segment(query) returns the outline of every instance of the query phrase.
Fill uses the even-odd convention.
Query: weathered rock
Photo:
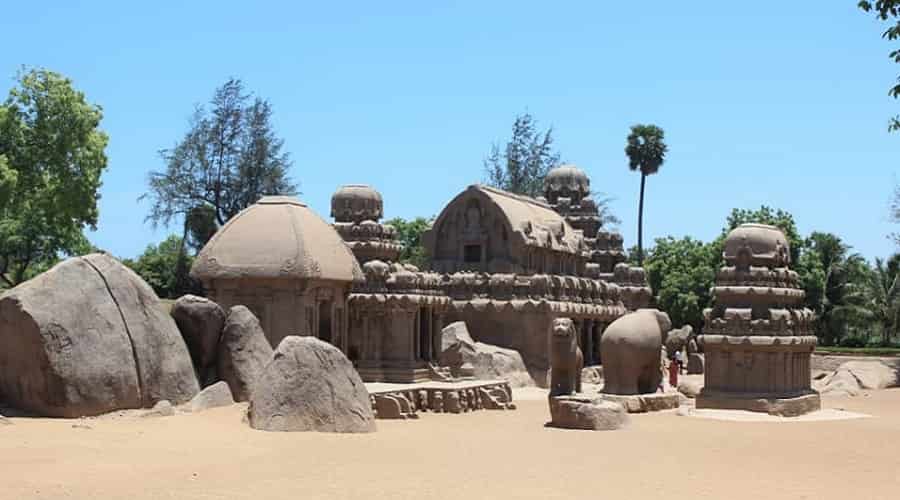
[[[168,400],[162,400],[158,402],[150,409],[139,412],[139,417],[163,417],[174,416],[176,412],[174,406]]]
[[[828,374],[824,377],[813,382],[813,388],[818,391],[823,395],[834,396],[857,396],[863,391],[859,381],[853,373],[847,370],[838,370]]]
[[[234,404],[232,393],[227,383],[222,380],[207,387],[198,393],[190,402],[190,410],[193,412],[198,412],[218,407],[228,406]]]
[[[876,390],[894,387],[898,386],[898,371],[879,362],[853,361],[849,361],[840,366],[839,371],[846,371],[851,373],[859,380],[860,388],[871,390]]]
[[[693,399],[699,394],[703,387],[703,379],[698,377],[684,377],[679,380],[677,389],[680,393],[689,398]]]
[[[273,351],[267,340],[258,320],[249,309],[244,306],[234,306],[229,311],[219,344],[217,368],[219,378],[227,383],[236,402],[249,401],[252,385],[272,359]]]
[[[603,400],[619,404],[623,406],[628,413],[644,413],[678,408],[683,396],[677,391],[670,392],[659,392],[651,394],[624,395],[608,394],[601,394]]]
[[[466,323],[461,321],[457,321],[450,324],[443,328],[441,334],[441,352],[445,351],[455,344],[460,343],[474,345],[475,343],[468,330]]]
[[[10,405],[38,415],[64,417],[92,416],[121,409],[149,407],[163,399],[182,403],[194,396],[199,389],[187,349],[172,318],[164,313],[154,292],[141,278],[114,258],[102,253],[70,258],[37,277],[18,286],[0,296],[0,391]]]
[[[578,396],[558,396],[549,398],[549,402],[551,417],[550,425],[558,428],[589,430],[615,430],[623,427],[629,423],[629,416],[624,407],[617,403]]]
[[[442,329],[442,351],[439,359],[440,365],[449,367],[456,376],[473,377],[480,380],[493,380],[502,379],[507,381],[514,387],[534,386],[534,382],[527,370],[521,356],[517,351],[480,342],[473,341],[463,322],[456,322]]]
[[[340,350],[328,343],[312,337],[289,336],[284,338],[275,351],[273,359],[265,368],[250,395],[249,420],[251,426],[256,429],[271,431],[309,431],[355,433],[375,431],[374,415],[372,411],[369,395],[362,381],[350,362]]]
[[[218,352],[218,345],[226,317],[225,311],[216,303],[208,299],[192,295],[185,295],[176,300],[171,309],[171,315],[174,319],[184,339],[201,382],[205,385],[214,382],[215,374],[215,365]]]

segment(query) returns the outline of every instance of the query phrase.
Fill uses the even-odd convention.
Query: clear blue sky
[[[855,7],[856,0],[821,2],[301,2],[150,2],[4,2],[0,19],[0,90],[4,96],[20,65],[42,66],[68,75],[106,114],[102,126],[111,135],[98,230],[89,236],[95,244],[119,256],[132,256],[170,232],[143,224],[149,206],[138,202],[150,170],[164,168],[156,151],[173,145],[182,135],[194,104],[207,101],[216,87],[233,75],[274,105],[276,127],[294,158],[293,177],[301,183],[302,198],[328,219],[330,194],[342,183],[370,183],[384,194],[386,216],[433,216],[462,188],[483,178],[482,161],[492,142],[506,139],[515,114],[528,110],[545,126],[552,124],[562,157],[588,171],[595,189],[613,196],[627,246],[635,244],[639,175],[628,171],[622,147],[630,124],[651,121],[665,128],[671,153],[661,172],[648,180],[645,238],[684,234],[707,240],[717,235],[730,208],[766,204],[793,212],[802,233],[818,230],[836,232],[869,259],[895,251],[886,234],[899,229],[887,222],[887,207],[896,177],[900,135],[886,133],[886,122],[900,107],[885,93],[900,69],[886,58],[892,45],[880,38],[881,25]]]

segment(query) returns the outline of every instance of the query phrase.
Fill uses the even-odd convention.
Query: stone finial
[[[346,185],[339,188],[333,195],[331,199],[331,216],[338,222],[360,223],[367,220],[376,221],[380,220],[383,215],[383,200],[380,193],[368,185]]]
[[[576,166],[567,164],[555,168],[549,171],[544,181],[544,194],[550,204],[556,204],[559,198],[569,198],[572,204],[579,204],[583,198],[587,197],[590,192],[590,181],[586,173]]]

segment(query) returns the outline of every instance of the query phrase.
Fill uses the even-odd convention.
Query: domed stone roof
[[[383,201],[379,192],[367,185],[346,185],[340,187],[333,195],[331,199],[331,216],[338,222],[353,222],[357,223],[367,220],[378,221],[383,215]]]
[[[740,225],[729,233],[726,238],[723,255],[728,264],[740,267],[756,266],[773,267],[787,267],[790,263],[790,246],[783,232],[775,226],[761,224],[750,223]]]
[[[586,173],[575,165],[567,164],[555,168],[549,171],[545,179],[544,184],[545,195],[553,202],[557,196],[571,197],[575,193],[578,199],[588,195],[590,191],[590,181]]]
[[[296,198],[280,196],[266,196],[234,217],[203,247],[191,270],[191,276],[199,280],[252,278],[318,279],[349,282],[365,280],[355,257],[332,226]]]

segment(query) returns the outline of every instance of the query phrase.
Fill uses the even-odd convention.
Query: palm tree
[[[647,176],[657,173],[663,163],[668,148],[664,141],[664,131],[655,125],[639,125],[631,126],[631,131],[627,138],[625,152],[629,159],[629,167],[631,171],[639,170],[641,174],[638,227],[638,264],[642,266],[643,258],[643,240],[642,236],[643,224],[643,214],[645,183]]]
[[[900,324],[900,271],[900,253],[891,257],[886,263],[881,259],[877,259],[873,271],[873,275],[867,291],[868,301],[868,308],[872,316],[872,321],[882,326],[882,343],[888,346],[894,337]]]

